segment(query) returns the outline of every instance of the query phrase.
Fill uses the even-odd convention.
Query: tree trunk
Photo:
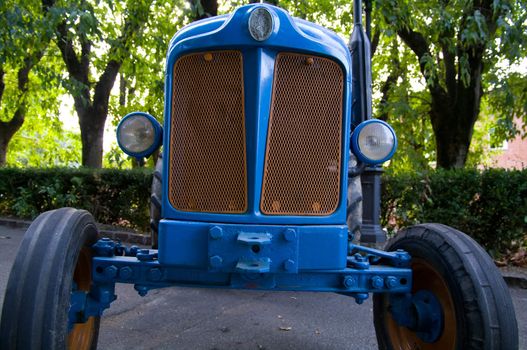
[[[6,165],[6,161],[7,147],[8,143],[0,134],[0,167],[4,167]]]
[[[460,120],[466,117],[456,115],[452,108],[446,108],[433,100],[432,107],[430,114],[436,142],[436,151],[437,167],[446,169],[459,168],[463,168],[467,159],[473,128],[473,124],[468,128],[465,129],[456,124],[456,120]]]
[[[109,97],[112,88],[116,78],[117,73],[121,65],[114,61],[110,61],[107,66],[105,71],[99,79],[94,90],[93,101],[91,103],[90,92],[86,86],[74,99],[76,111],[79,119],[79,124],[81,131],[82,153],[82,165],[86,167],[95,168],[101,168],[102,164],[105,124],[108,115]]]
[[[25,111],[23,105],[17,109],[13,118],[8,122],[0,122],[0,167],[4,167],[6,164],[6,157],[9,143],[16,132],[20,129],[23,124],[24,120]]]
[[[438,38],[428,37],[410,27],[407,23],[392,23],[398,27],[397,34],[414,53],[417,57],[421,73],[426,82],[433,102],[429,113],[436,141],[436,149],[437,167],[447,169],[464,167],[469,150],[475,123],[479,115],[481,99],[483,92],[482,86],[483,58],[488,45],[492,42],[496,32],[496,20],[500,16],[492,1],[474,1],[470,6],[464,9],[459,28],[445,27],[438,34]],[[468,40],[463,37],[464,30],[469,30],[469,19],[477,14],[485,16],[486,26],[485,40],[475,41]],[[390,14],[395,10],[391,4],[381,12]],[[385,18],[389,24],[394,19]]]
[[[431,89],[432,103],[430,115],[436,141],[436,147],[437,167],[448,169],[464,167],[467,159],[475,123],[479,117],[481,99],[483,92],[481,83],[483,66],[482,59],[482,52],[476,53],[471,56],[470,63],[470,82],[467,86],[460,80],[450,88],[450,94],[444,91],[439,94],[437,90]]]
[[[0,120],[0,168],[6,165],[6,155],[9,143],[14,135],[23,125],[25,118],[27,106],[27,101],[24,95],[28,92],[29,73],[35,64],[39,62],[43,55],[44,51],[42,50],[32,55],[25,58],[24,60],[24,64],[17,72],[18,91],[21,97],[20,97],[18,106],[15,111],[11,120],[4,122]],[[4,74],[3,67],[0,67],[0,103],[2,100],[5,86],[4,81]]]
[[[79,119],[79,123],[81,131],[82,153],[82,165],[86,167],[95,168],[101,168],[102,166],[104,131],[104,127],[107,115],[104,113],[97,113],[92,106],[84,108],[76,108]]]
[[[29,74],[32,68],[39,63],[49,42],[50,39],[47,35],[42,38],[42,48],[33,52],[29,52],[23,61],[23,65],[17,70],[17,85],[20,96],[18,105],[11,120],[7,121],[0,121],[0,168],[6,165],[6,156],[9,143],[15,134],[23,125],[25,118],[27,106],[27,100],[24,95],[26,94],[28,90]],[[0,105],[4,96],[5,86],[4,78],[5,74],[4,67],[0,63]],[[48,14],[50,7],[53,6],[53,1],[47,0],[42,0],[42,10],[45,17]]]
[[[455,63],[455,57],[444,49],[446,72],[445,82],[446,88],[441,85],[437,76],[431,76],[427,69],[424,58],[431,55],[429,49],[429,44],[421,34],[410,29],[402,29],[398,30],[398,35],[414,52],[418,58],[422,75],[427,80],[432,102],[430,117],[436,141],[436,151],[437,167],[446,169],[457,168],[463,168],[467,159],[475,123],[479,115],[481,98],[483,92],[481,84],[483,67],[483,47],[473,48],[467,53],[469,66],[469,80],[468,84],[458,76],[456,80],[456,74]],[[461,46],[459,55],[463,54]]]
[[[122,29],[122,34],[117,40],[113,41],[109,51],[109,57],[119,57],[110,59],[107,63],[98,81],[94,84],[89,79],[91,66],[90,55],[93,43],[82,33],[78,33],[80,41],[80,53],[77,52],[79,48],[72,40],[66,20],[58,25],[58,35],[57,42],[71,79],[76,82],[75,86],[80,86],[79,90],[71,91],[75,101],[75,107],[78,117],[81,131],[82,151],[82,166],[96,168],[102,168],[103,146],[105,121],[108,115],[109,97],[118,73],[123,62],[127,48],[130,44],[134,34],[141,30],[141,26],[146,21],[137,16],[148,16],[149,6],[147,11],[140,9],[130,10],[129,16],[126,20]],[[93,98],[91,93],[93,90]]]

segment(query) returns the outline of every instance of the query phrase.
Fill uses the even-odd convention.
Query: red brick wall
[[[493,166],[502,168],[513,169],[520,169],[527,168],[527,137],[523,139],[519,134],[514,140],[508,142],[508,146],[506,150],[504,150],[498,155],[493,157]]]

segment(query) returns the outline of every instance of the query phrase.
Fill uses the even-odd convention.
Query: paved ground
[[[139,297],[132,287],[127,285],[118,285],[117,293],[119,298],[105,314],[102,321],[99,345],[100,349],[279,349],[377,349],[371,314],[371,300],[358,307],[350,297],[327,293],[305,293],[215,290],[190,288],[170,288],[152,291],[144,298]],[[2,304],[9,271],[24,230],[0,226],[0,308]],[[520,330],[520,349],[527,349],[527,289],[511,288]]]

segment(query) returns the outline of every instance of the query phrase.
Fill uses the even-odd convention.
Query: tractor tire
[[[161,218],[162,192],[162,184],[163,164],[162,153],[160,153],[154,170],[152,184],[151,188],[150,207],[150,216],[151,238],[151,244],[153,249],[157,249],[158,245],[159,223]]]
[[[359,174],[355,176],[348,176],[347,203],[346,220],[350,234],[350,238],[356,242],[360,241],[360,230],[362,223],[362,195],[361,176]],[[357,166],[357,160],[354,154],[350,153],[349,168]]]
[[[417,332],[400,325],[392,318],[389,294],[375,294],[373,300],[374,321],[379,349],[452,349],[475,350],[486,349],[499,350],[518,349],[518,328],[511,297],[507,286],[492,260],[482,248],[471,238],[462,232],[441,224],[424,224],[411,227],[402,231],[387,244],[386,250],[404,249],[412,256],[413,281],[412,294],[425,290],[432,293],[439,302],[443,317],[443,322],[437,336],[433,342],[425,342]]]
[[[70,208],[64,208],[42,213],[29,227],[22,241],[8,280],[0,327],[0,348],[4,350],[25,349],[96,349],[100,321],[100,317],[90,317],[87,322],[74,324],[72,329],[68,331],[68,313],[70,306],[70,293],[76,288],[89,291],[91,286],[91,269],[92,255],[91,246],[96,242],[98,233],[93,217],[87,211]]]

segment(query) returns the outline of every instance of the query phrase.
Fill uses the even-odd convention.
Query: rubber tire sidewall
[[[353,240],[357,242],[360,241],[360,230],[362,223],[362,218],[363,214],[362,203],[363,198],[362,195],[361,175],[357,175],[352,177],[348,176],[347,200],[346,221],[350,233],[353,237]],[[352,153],[350,153],[348,168],[351,168],[357,166],[357,161],[356,156]]]
[[[97,241],[97,230],[92,216],[87,211],[70,208],[62,208],[44,213],[35,219],[28,229],[22,241],[10,274],[6,290],[0,327],[0,348],[4,350],[19,349],[65,349],[68,337],[68,315],[74,270],[82,247],[89,247]],[[96,349],[100,318],[96,317],[92,349]]]
[[[160,153],[154,170],[151,188],[150,207],[150,216],[151,238],[151,245],[153,249],[158,249],[159,224],[161,217],[162,193],[163,169],[163,162],[162,153]]]
[[[518,329],[511,297],[507,287],[500,273],[489,256],[472,238],[461,232],[445,225],[437,224],[424,224],[411,227],[400,232],[387,243],[386,250],[392,251],[398,249],[402,249],[408,252],[412,257],[421,258],[431,265],[444,279],[449,289],[455,309],[457,328],[456,334],[457,340],[456,349],[464,350],[497,349],[509,350],[518,349]],[[374,314],[374,319],[379,349],[394,349],[390,343],[384,320],[384,313],[389,311],[383,310],[388,294],[374,294],[373,300]],[[500,329],[495,329],[495,324]]]

